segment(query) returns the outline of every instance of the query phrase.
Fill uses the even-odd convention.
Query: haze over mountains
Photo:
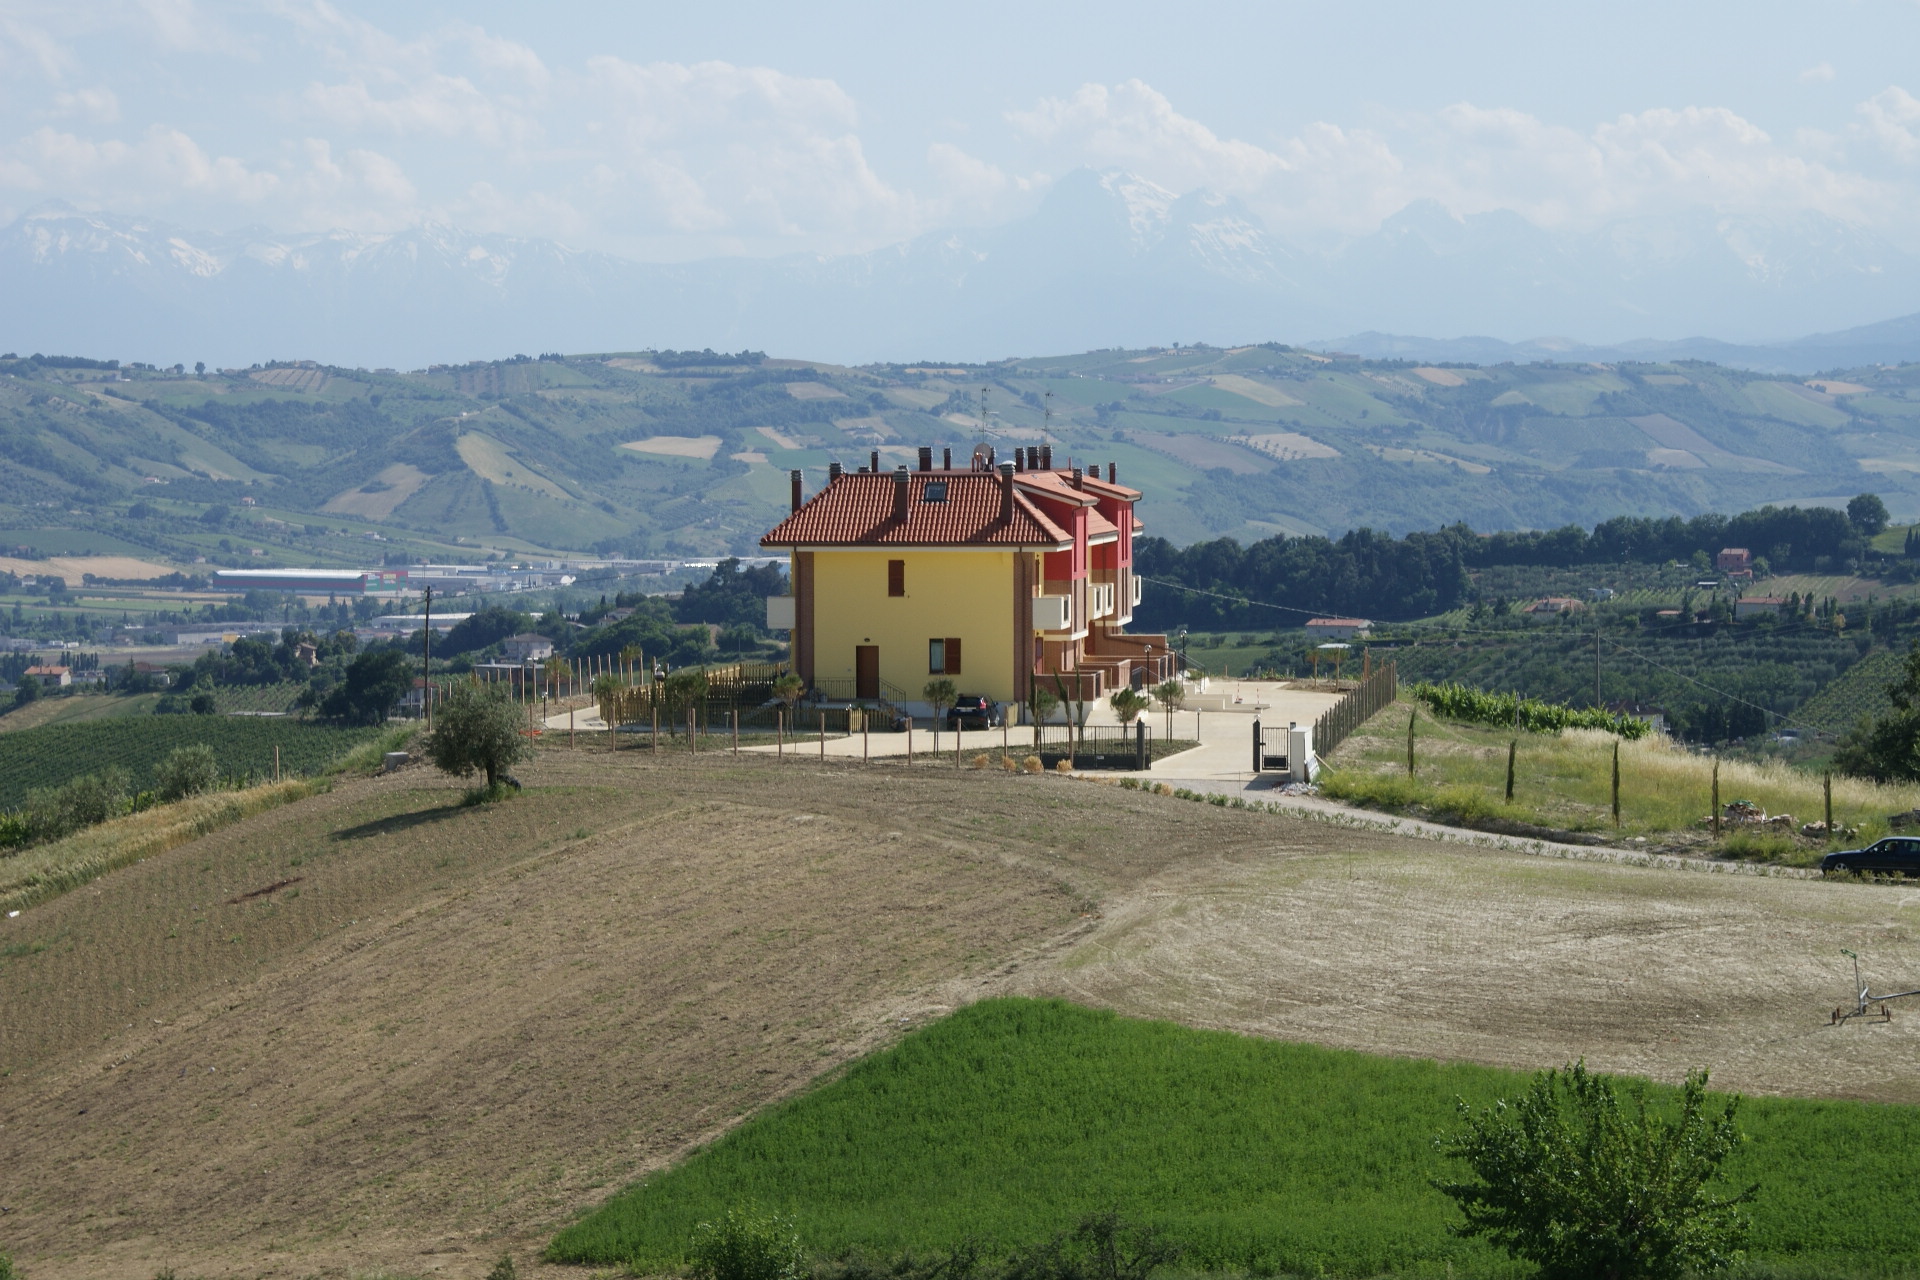
[[[1734,216],[1705,211],[1616,222],[1589,234],[1545,230],[1508,211],[1458,218],[1433,202],[1411,204],[1368,235],[1340,243],[1290,243],[1272,234],[1238,202],[1200,190],[1183,195],[1120,171],[1077,171],[1055,184],[1033,215],[999,227],[934,233],[866,254],[641,263],[541,240],[477,234],[433,224],[393,234],[204,232],[50,203],[0,231],[0,349],[117,353],[122,359],[231,365],[304,357],[342,365],[409,367],[542,350],[765,349],[836,361],[1000,359],[1018,353],[1188,342],[1278,341],[1429,361],[1699,359],[1787,374],[1920,358],[1920,260],[1876,235],[1822,215]]]

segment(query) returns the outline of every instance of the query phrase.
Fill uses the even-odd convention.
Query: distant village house
[[[1333,641],[1366,638],[1370,632],[1370,620],[1354,618],[1314,618],[1305,623],[1305,630],[1311,639]]]

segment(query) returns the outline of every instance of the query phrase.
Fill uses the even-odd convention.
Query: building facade
[[[1116,468],[1053,467],[1050,449],[1017,449],[1015,461],[999,463],[983,448],[967,466],[933,465],[933,450],[921,448],[918,468],[880,471],[877,452],[868,467],[849,472],[834,464],[826,488],[804,499],[800,473],[793,472],[792,514],[761,540],[761,546],[790,552],[792,595],[769,601],[769,624],[790,630],[794,670],[823,698],[918,703],[929,679],[950,678],[957,691],[1015,704],[1026,701],[1036,684],[1091,700],[1121,687],[1157,683],[1175,672],[1166,636],[1126,634],[1140,591],[1132,570],[1132,539],[1142,526],[1133,510],[1141,494],[1118,483]]]

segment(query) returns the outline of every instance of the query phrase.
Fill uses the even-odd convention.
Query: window
[[[946,481],[929,481],[923,487],[923,501],[931,503],[945,503],[947,499],[947,492],[948,486]]]
[[[905,587],[904,560],[889,560],[887,564],[888,580],[887,594],[891,597],[905,597]]]
[[[948,637],[930,639],[929,644],[929,673],[937,675],[961,675],[961,639]]]

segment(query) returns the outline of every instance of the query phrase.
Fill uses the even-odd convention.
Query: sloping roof
[[[1088,512],[1088,538],[1092,540],[1110,536],[1117,537],[1119,529],[1099,511],[1095,509]]]
[[[1017,474],[1015,478],[1016,487],[1028,490],[1049,499],[1065,502],[1075,506],[1092,507],[1098,501],[1093,495],[1073,486],[1065,473],[1054,471],[1031,471]]]
[[[1107,481],[1089,473],[1082,479],[1085,490],[1097,496],[1114,498],[1130,501],[1138,501],[1142,496],[1141,492],[1119,484]]]
[[[929,471],[909,473],[909,497],[905,519],[896,523],[893,517],[896,481],[892,473],[855,472],[842,475],[759,540],[762,547],[827,546],[999,546],[1058,547],[1071,542],[1071,535],[1039,510],[1032,500],[1015,488],[1012,519],[1002,524],[1000,478],[989,472]],[[944,502],[926,502],[923,495],[929,482],[945,482],[948,496]]]

